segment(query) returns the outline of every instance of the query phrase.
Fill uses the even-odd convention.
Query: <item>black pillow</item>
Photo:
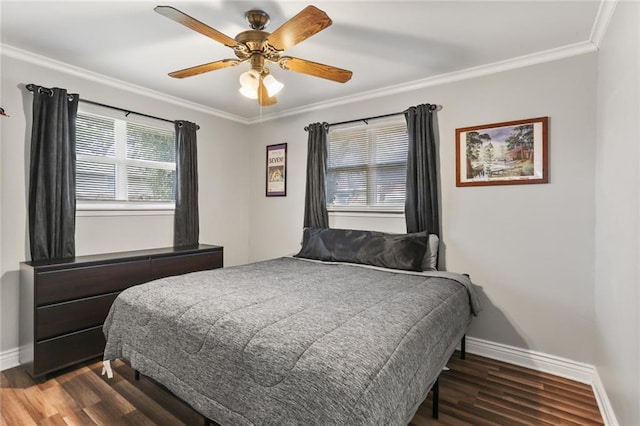
[[[427,247],[428,237],[426,233],[402,234],[389,234],[380,232],[370,231],[318,228],[304,228],[302,249],[295,257],[327,261],[345,262],[377,266],[386,268],[416,271],[422,271],[422,263]]]

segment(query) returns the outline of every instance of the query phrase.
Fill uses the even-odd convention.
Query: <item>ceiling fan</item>
[[[233,49],[237,59],[225,59],[199,65],[169,73],[169,77],[184,78],[249,62],[252,68],[240,76],[240,92],[245,96],[257,100],[261,106],[276,104],[275,94],[284,86],[270,74],[266,64],[275,62],[283,69],[344,83],[351,79],[352,72],[347,70],[303,59],[283,55],[284,51],[314,35],[331,25],[332,21],[325,12],[313,6],[308,6],[271,33],[264,31],[270,19],[266,12],[256,9],[247,11],[244,16],[252,29],[240,33],[232,38],[170,6],[158,6],[153,9],[158,13]]]

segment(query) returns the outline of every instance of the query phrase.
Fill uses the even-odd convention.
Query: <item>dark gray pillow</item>
[[[327,261],[345,262],[377,266],[386,268],[416,271],[422,271],[422,263],[427,247],[428,238],[426,233],[404,234],[389,234],[380,232],[370,231],[318,228],[305,228],[303,236],[302,250],[295,257]]]
[[[422,263],[422,271],[436,271],[437,269],[438,256],[439,242],[439,237],[434,234],[428,234],[428,239],[427,248],[425,252],[425,256]]]

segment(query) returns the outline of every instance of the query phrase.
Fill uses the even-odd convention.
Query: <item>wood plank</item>
[[[56,384],[41,391],[47,400],[47,401],[57,412],[61,414],[63,418],[71,414],[80,409],[80,408],[72,396],[61,386],[53,379],[48,380]]]
[[[575,401],[569,398],[565,398],[561,395],[550,395],[543,393],[535,393],[524,391],[514,390],[510,390],[504,393],[504,398],[516,398],[522,401],[527,401],[554,407],[558,409],[562,409],[576,415],[589,415],[592,417],[596,417],[600,414],[597,405],[596,401]]]
[[[38,423],[38,426],[68,426],[63,417],[58,413],[57,413],[52,416],[46,418]]]
[[[496,410],[484,403],[484,407],[477,403],[461,402],[458,406],[461,411],[465,411],[470,415],[495,422],[500,425],[528,425],[528,423],[508,413],[498,410]]]
[[[122,404],[115,400],[115,398],[107,398],[82,410],[96,423],[103,425],[117,424],[121,422],[122,417],[136,410],[129,404]]]
[[[33,385],[33,381],[24,369],[18,368],[12,368],[2,372],[2,388],[6,388],[21,389],[27,388]]]
[[[136,410],[132,412],[125,415],[122,420],[124,425],[133,426],[154,426],[158,424],[145,416],[140,410]],[[163,424],[172,424],[167,421],[167,422]]]
[[[37,412],[40,415],[37,417],[47,418],[56,414],[57,414],[57,410],[48,400],[42,390],[36,386],[31,386],[21,391],[22,395],[23,403],[31,409]]]
[[[552,410],[550,415],[543,405],[535,408],[504,399],[504,397],[497,397],[490,395],[486,395],[481,393],[478,398],[476,405],[491,410],[531,423],[546,424],[552,426],[560,424],[565,424],[575,426],[580,426],[580,423],[577,423],[574,416],[565,416],[560,410]]]
[[[504,371],[514,375],[518,373],[533,376],[545,382],[557,383],[562,385],[566,385],[567,389],[576,388],[590,392],[592,386],[562,377],[539,371],[533,370],[529,368],[512,364],[508,364],[500,361],[482,357],[474,354],[467,354],[467,360],[473,361],[473,365],[478,365],[488,369],[490,371]],[[459,357],[452,357],[451,362],[464,364],[466,360],[460,360]]]
[[[161,424],[165,423],[172,424],[176,424],[180,422],[174,414],[166,412],[164,407],[142,392],[129,382],[124,381],[114,385],[117,392],[135,406],[137,410],[155,424]]]
[[[0,405],[0,413],[4,421],[9,425],[24,425],[22,426],[36,425],[37,423],[27,408],[25,407],[17,396],[15,390],[10,388],[2,388],[1,391],[0,401],[2,402]]]
[[[487,381],[485,388],[490,388],[499,389],[503,392],[526,392],[538,396],[546,396],[555,400],[561,403],[568,403],[572,404],[589,403],[587,397],[576,395],[567,390],[566,392],[562,392],[562,389],[546,389],[532,388],[514,385],[511,381],[499,378],[493,378]],[[596,407],[595,400],[593,400],[593,406]]]
[[[70,395],[79,407],[84,408],[100,402],[101,397],[92,390],[83,385],[77,376],[74,380],[64,381],[66,382],[61,383],[61,387]]]
[[[487,413],[492,413],[501,416],[506,420],[502,420],[502,424],[517,425],[531,425],[552,426],[556,426],[560,423],[552,423],[539,418],[531,417],[517,411],[506,408],[499,405],[488,402],[478,401],[473,406],[475,410],[481,410]],[[573,423],[571,426],[576,426]]]
[[[83,410],[79,410],[68,415],[64,417],[65,423],[70,426],[90,426],[97,425]]]

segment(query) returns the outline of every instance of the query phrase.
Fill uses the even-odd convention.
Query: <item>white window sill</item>
[[[113,203],[107,202],[78,202],[76,206],[76,217],[118,216],[167,216],[174,215],[175,211],[175,203],[139,203],[135,202],[131,203],[117,202]]]
[[[329,210],[328,215],[332,217],[372,217],[383,218],[400,217],[404,217],[404,211],[398,211],[368,210],[364,210],[359,211],[349,210]]]

